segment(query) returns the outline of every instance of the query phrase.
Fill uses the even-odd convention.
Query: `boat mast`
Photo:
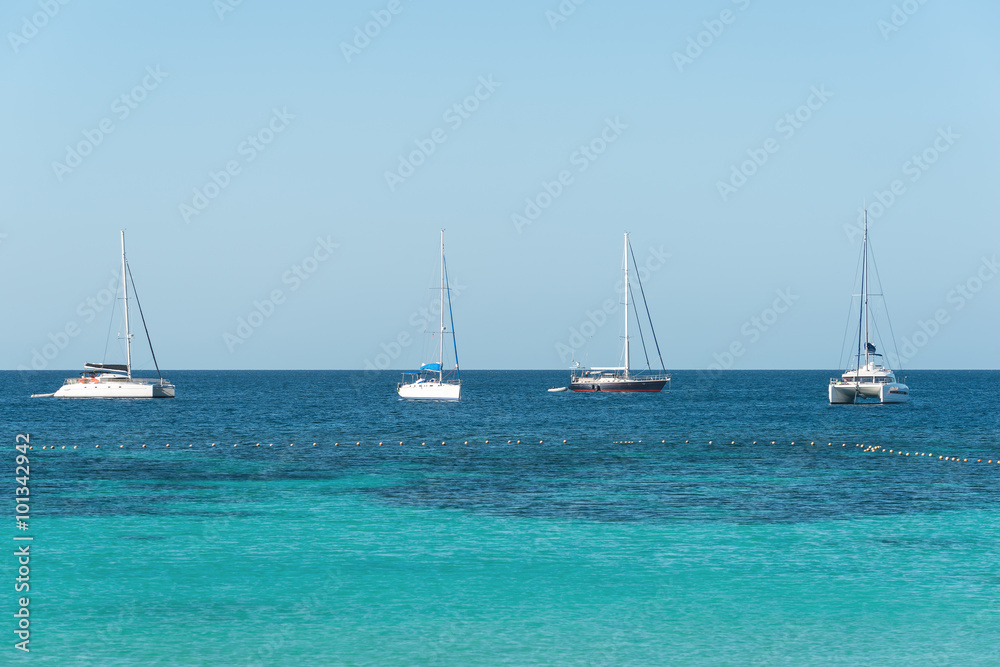
[[[445,278],[444,259],[444,230],[441,230],[441,247],[440,270],[440,295],[439,302],[440,322],[439,345],[439,382],[443,380],[443,360],[444,318],[443,314],[444,306],[444,282]]]
[[[124,230],[121,230],[122,266],[123,299],[124,305],[124,320],[126,347],[126,365],[127,377],[131,380],[130,340],[131,336],[129,331],[128,302],[126,272],[126,258],[125,251]]]
[[[865,357],[865,365],[867,368],[869,361],[869,324],[868,301],[867,257],[867,210],[865,210],[864,223],[863,256],[862,298],[863,298],[865,341],[864,345]]]
[[[628,298],[629,292],[628,261],[628,249],[629,245],[628,240],[629,233],[625,232],[625,246],[623,254],[624,266],[624,275],[625,321],[624,336],[625,340],[624,347],[624,362],[625,378],[629,376],[630,356],[628,328],[629,316],[628,308],[629,304]]]

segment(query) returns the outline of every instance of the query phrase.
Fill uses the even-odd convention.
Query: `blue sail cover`
[[[420,370],[422,371],[426,370],[433,371],[440,371],[442,366],[438,363],[428,363],[421,365]]]

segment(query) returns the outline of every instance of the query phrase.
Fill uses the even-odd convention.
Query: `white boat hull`
[[[175,386],[163,378],[133,378],[131,372],[131,335],[129,327],[129,300],[127,276],[131,275],[125,254],[125,231],[121,230],[121,286],[123,313],[125,352],[125,364],[87,363],[79,378],[68,378],[58,390],[50,394],[32,394],[32,397],[78,398],[175,398]],[[155,365],[155,353],[153,359]]]
[[[65,384],[56,391],[52,396],[56,398],[172,398],[176,395],[174,385],[166,382],[162,383],[155,381],[140,381],[123,379],[119,380],[103,380],[99,382],[74,382]]]
[[[829,387],[829,403],[834,404],[853,404],[860,401],[875,400],[881,403],[903,403],[908,401],[908,386],[900,383],[858,383],[843,382],[835,384],[831,383]]]
[[[398,395],[405,399],[427,400],[460,401],[461,383],[442,382],[435,380],[429,380],[420,382],[399,384],[397,388]]]

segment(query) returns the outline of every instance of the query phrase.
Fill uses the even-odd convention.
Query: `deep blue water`
[[[466,371],[460,404],[400,402],[393,391],[399,374],[338,371],[173,371],[176,400],[71,401],[27,398],[57,388],[66,372],[0,373],[0,403],[11,454],[16,433],[32,433],[34,659],[52,664],[594,664],[1000,664],[994,647],[1000,644],[1000,437],[998,371],[909,371],[912,401],[904,405],[828,406],[825,387],[834,371],[675,372],[671,390],[655,395],[547,393],[568,380],[566,371]],[[1,575],[11,581],[15,565],[7,557]]]

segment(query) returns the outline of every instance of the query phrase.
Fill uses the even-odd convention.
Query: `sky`
[[[409,369],[430,359],[440,229],[445,229],[456,335],[463,369],[523,369],[616,364],[622,318],[618,304],[623,232],[630,233],[666,369],[840,369],[861,244],[859,211],[868,202],[870,235],[898,353],[890,361],[912,369],[1000,368],[997,197],[1000,100],[1000,7],[984,0],[955,3],[922,0],[811,3],[728,0],[680,3],[550,0],[497,3],[378,1],[277,3],[260,0],[189,0],[173,3],[10,0],[0,8],[3,158],[0,162],[0,369],[79,369],[85,361],[113,361],[121,340],[109,306],[120,260],[118,231],[125,228],[129,260],[159,363],[164,369]],[[137,367],[152,367],[137,336]]]

